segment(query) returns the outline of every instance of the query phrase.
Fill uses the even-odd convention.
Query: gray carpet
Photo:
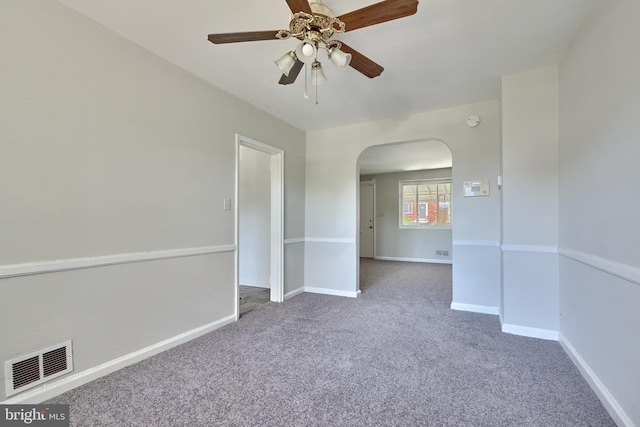
[[[281,304],[267,303],[245,314],[240,321],[52,399],[49,403],[70,403],[72,426],[523,426],[611,426],[615,424],[558,343],[501,333],[497,316],[451,311],[451,266],[361,260],[362,295],[356,299],[310,294],[299,295]]]

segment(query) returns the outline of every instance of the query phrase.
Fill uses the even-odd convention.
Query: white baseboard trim
[[[393,261],[410,262],[425,263],[448,264],[452,264],[452,259],[438,259],[416,258],[393,257],[383,256],[375,256],[374,259],[378,260]]]
[[[501,328],[502,332],[522,336],[542,339],[549,340],[558,341],[558,331],[523,326],[503,323]]]
[[[470,246],[491,247],[500,247],[500,242],[492,240],[464,240],[455,239],[451,242],[455,246]]]
[[[635,425],[631,419],[622,408],[614,397],[576,350],[568,340],[559,332],[559,342],[569,357],[578,368],[582,375],[605,407],[618,426],[634,427]]]
[[[175,249],[144,252],[127,253],[92,257],[52,260],[0,266],[0,279],[5,278],[65,271],[132,263],[195,256],[227,252],[232,252],[236,250],[235,244],[226,245]]]
[[[310,287],[304,286],[304,292],[329,295],[356,298],[362,292],[359,290],[354,292],[350,291],[337,290],[325,288],[314,287]]]
[[[284,299],[286,300],[293,297],[298,295],[304,293],[304,287],[301,287],[289,292],[284,295]]]
[[[499,314],[499,307],[487,306],[476,305],[459,303],[452,302],[450,308],[454,310],[463,311],[473,312],[486,314],[497,315]]]
[[[36,404],[42,402],[123,368],[162,352],[215,330],[235,321],[235,314],[162,341],[147,347],[120,357],[86,370],[64,377],[60,380],[47,383],[1,402],[3,404]]]

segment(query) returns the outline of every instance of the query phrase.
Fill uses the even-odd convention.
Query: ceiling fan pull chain
[[[307,80],[308,82],[307,73],[307,66],[305,62],[304,68],[305,82],[304,99],[307,100],[309,99],[308,92],[308,87]]]
[[[315,105],[318,105],[318,85],[316,85],[315,88]]]

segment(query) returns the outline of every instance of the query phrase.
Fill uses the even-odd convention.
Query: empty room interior
[[[638,121],[640,110],[640,3],[636,0],[396,0],[250,1],[0,0],[0,362],[0,405],[70,404],[70,425],[640,425],[640,196],[632,174],[640,157]]]

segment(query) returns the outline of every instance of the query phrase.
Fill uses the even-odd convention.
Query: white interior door
[[[360,257],[370,258],[374,258],[375,234],[374,208],[375,196],[375,183],[372,181],[368,181],[360,183]]]

